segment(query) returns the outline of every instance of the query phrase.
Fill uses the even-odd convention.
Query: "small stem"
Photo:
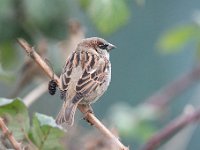
[[[196,66],[190,71],[181,76],[178,77],[178,78],[171,82],[160,90],[156,92],[151,96],[145,100],[143,101],[146,103],[154,105],[161,109],[164,108],[166,108],[164,107],[174,99],[172,98],[179,94],[185,90],[194,83],[195,83],[195,81],[200,79],[200,64],[199,64]]]
[[[49,128],[46,134],[44,134],[44,138],[42,139],[41,144],[39,148],[39,150],[42,150],[47,139],[49,135],[52,128]]]
[[[0,127],[3,133],[8,139],[12,145],[15,150],[21,150],[21,143],[18,143],[15,139],[13,135],[9,130],[1,117],[0,118]]]
[[[53,73],[52,70],[40,56],[35,50],[34,47],[32,47],[23,39],[20,38],[17,40],[21,47],[25,50],[28,55],[29,56],[37,63],[46,74],[49,78],[52,78]],[[59,79],[55,74],[54,78],[59,87],[61,87],[60,84]]]
[[[168,124],[166,127],[159,131],[151,137],[143,147],[142,150],[154,150],[159,147],[162,143],[166,142],[171,137],[180,130],[186,126],[192,123],[199,121],[200,117],[200,109],[196,110],[196,111],[192,109],[192,111],[190,108],[190,111],[185,113]]]
[[[28,107],[30,107],[32,104],[34,102],[43,94],[47,91],[47,86],[48,82],[44,82],[42,83],[34,89],[23,98],[24,104]]]
[[[94,116],[94,114],[88,112],[85,116],[86,117],[86,121],[87,120],[92,124],[102,133],[109,138],[113,140],[113,142],[115,142],[120,148],[120,150],[128,150],[128,148],[123,145],[116,136],[111,133],[98,119]],[[88,111],[88,109],[84,107],[81,106],[83,105],[79,105],[78,107],[81,112],[83,113]]]

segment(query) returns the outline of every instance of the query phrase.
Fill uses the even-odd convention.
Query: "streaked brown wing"
[[[80,62],[80,57],[81,59],[80,52],[78,51],[74,51],[71,56],[67,59],[66,63],[63,69],[63,72],[60,77],[62,88],[63,91],[67,91],[68,90],[68,86],[71,79],[71,75],[73,68],[77,67]]]
[[[98,65],[98,57],[95,55],[89,54],[89,58],[85,66],[84,66],[85,68],[81,77],[78,81],[76,88],[77,93],[73,99],[73,103],[74,103],[78,102],[81,98],[88,95],[93,91],[99,86],[105,82],[105,79],[106,75],[105,70],[107,67],[107,62],[105,62],[100,65]],[[78,94],[79,100],[77,97]]]
[[[83,54],[79,51],[74,51],[71,55],[67,60],[65,65],[63,69],[63,73],[61,74],[60,79],[62,83],[62,89],[65,91],[67,91],[69,83],[72,77],[71,78],[72,70],[75,68],[81,63],[82,66],[82,64]]]
[[[73,53],[71,57],[67,59],[66,63],[63,69],[63,72],[60,76],[61,86],[63,87],[61,87],[63,91],[67,91],[69,82],[70,81],[70,77],[72,70],[72,63],[70,63],[70,59],[72,58],[74,54]]]

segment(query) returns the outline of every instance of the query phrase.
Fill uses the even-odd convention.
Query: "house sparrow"
[[[90,104],[95,102],[99,98],[100,98],[107,89],[109,85],[111,78],[111,64],[109,60],[109,53],[111,49],[115,48],[115,46],[109,43],[103,39],[96,37],[91,38],[83,39],[77,46],[76,50],[72,52],[66,61],[66,63],[64,66],[62,74],[60,76],[61,85],[61,89],[64,101],[63,105],[56,119],[56,123],[59,124],[66,123],[71,126],[73,125],[75,112],[78,105],[81,104],[91,109]]]

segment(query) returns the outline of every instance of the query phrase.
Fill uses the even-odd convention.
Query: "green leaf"
[[[199,32],[199,28],[197,26],[193,25],[184,25],[186,26],[181,26],[173,28],[162,35],[160,39],[158,41],[157,45],[161,53],[166,53],[164,54],[172,53],[180,51],[183,46],[188,42],[196,37],[198,37],[197,36]]]
[[[97,28],[98,30],[104,34],[110,34],[112,33],[127,23],[129,16],[130,12],[128,7],[124,0],[93,0],[91,1],[86,3],[85,5],[89,5],[87,9],[90,17]]]
[[[24,138],[24,134],[27,133],[28,133],[29,127],[29,118],[27,109],[23,102],[19,99],[12,99],[0,98],[0,116],[4,118],[5,123],[8,125],[9,130],[13,133],[15,138],[20,141]]]
[[[54,119],[53,118],[42,114],[36,113],[33,118],[33,124],[29,134],[29,136],[33,143],[37,146],[39,150],[53,150],[57,149],[61,150],[64,149],[63,144],[60,143],[61,138],[64,136],[64,131],[61,127],[56,124]]]
[[[85,10],[87,9],[90,4],[91,0],[79,0],[79,3],[81,7]]]
[[[68,4],[66,0],[42,0],[24,0],[24,2],[26,10],[27,18],[27,22],[26,22],[30,29],[31,27],[32,29],[33,30],[38,31],[38,30],[44,34],[49,38],[63,38],[66,34],[66,25],[65,21],[68,17],[68,8],[67,10],[68,5],[66,4]]]
[[[133,137],[138,139],[140,141],[144,141],[150,138],[156,131],[155,125],[154,127],[153,125],[150,121],[144,120],[142,121],[140,121],[134,129],[133,128],[132,135]]]

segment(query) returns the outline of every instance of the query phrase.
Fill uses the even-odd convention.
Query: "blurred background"
[[[102,96],[100,101],[96,102],[93,107],[96,116],[106,124],[109,128],[113,128],[125,145],[129,145],[131,149],[139,149],[154,133],[162,128],[175,118],[181,115],[187,106],[198,108],[200,104],[200,86],[199,82],[200,72],[199,62],[200,56],[200,0],[124,0],[64,0],[0,0],[0,97],[12,98],[19,97],[26,101],[30,98],[29,95],[33,90],[37,90],[38,96],[37,101],[29,104],[30,115],[36,112],[47,114],[55,118],[61,106],[62,102],[59,96],[59,92],[54,96],[49,95],[47,89],[48,79],[33,62],[26,58],[24,53],[15,40],[19,37],[24,38],[36,48],[43,58],[47,59],[55,72],[59,75],[65,60],[71,51],[75,49],[77,43],[83,38],[95,36],[104,38],[118,47],[111,52],[112,72],[112,81],[106,93]],[[185,128],[178,134],[161,146],[160,149],[192,150],[199,149],[200,127],[193,125]],[[80,114],[76,116],[76,122],[81,130],[86,129],[92,130],[82,119],[83,116]],[[166,85],[174,85],[173,88]],[[149,97],[156,94],[157,97]]]

